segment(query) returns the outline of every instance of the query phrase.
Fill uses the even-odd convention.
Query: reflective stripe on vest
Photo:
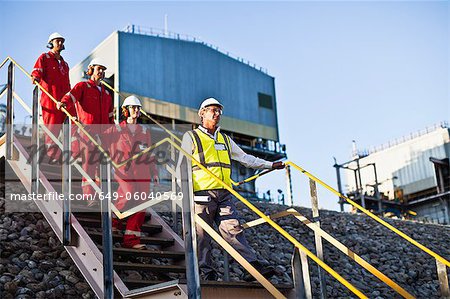
[[[227,136],[219,132],[216,141],[205,133],[198,129],[189,132],[194,144],[194,148],[193,157],[220,179],[227,185],[231,187],[231,173],[230,144]],[[192,162],[194,192],[205,190],[224,189],[224,187],[209,174],[193,163]],[[217,144],[222,144],[224,150],[217,150],[215,146]]]

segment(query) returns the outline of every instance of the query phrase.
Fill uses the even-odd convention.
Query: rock
[[[131,270],[133,271],[126,271],[127,277],[127,279],[134,280],[142,280],[142,275],[137,271]]]
[[[90,288],[88,284],[83,282],[77,282],[79,283],[75,284],[75,288],[81,293],[85,293],[90,290]]]
[[[65,291],[64,292],[67,297],[72,298],[76,297],[77,293],[73,286],[65,284],[64,287]]]
[[[221,250],[217,249],[212,249],[211,253],[212,257],[216,258],[220,256],[221,254]]]
[[[2,292],[1,295],[1,297],[0,298],[5,299],[14,299],[14,296],[10,293],[6,292]]]
[[[59,285],[54,288],[54,293],[55,297],[59,298],[63,296],[65,291],[65,289],[63,285]]]
[[[52,262],[48,261],[42,261],[39,265],[39,269],[43,271],[46,271],[53,268],[54,266],[54,264]]]
[[[13,281],[11,280],[13,279],[9,276],[1,276],[0,279],[0,283],[5,284],[7,282]]]
[[[45,254],[41,251],[34,251],[30,258],[31,259],[35,261],[37,261],[41,260],[45,258]]]
[[[9,264],[10,265],[7,265],[8,272],[12,273],[13,274],[18,274],[20,272],[20,268],[18,266]]]
[[[9,281],[11,282],[6,282],[4,285],[4,290],[12,294],[15,294],[17,290],[18,287],[17,282],[13,281]]]
[[[90,292],[83,293],[82,296],[83,299],[90,299],[95,298],[95,297],[93,293],[93,292],[90,291]]]
[[[24,295],[33,296],[34,296],[34,292],[30,289],[25,287],[20,287],[22,288],[18,288],[18,290],[16,292],[16,296]]]
[[[286,272],[286,267],[285,267],[281,265],[277,265],[275,268],[275,269],[277,273],[282,274]]]
[[[50,297],[46,297],[46,292],[42,291],[36,293],[36,298],[39,299],[43,299],[48,298]]]
[[[29,231],[30,231],[32,230],[27,227],[26,227],[22,229],[20,233],[21,236],[28,236]]]
[[[18,234],[16,233],[12,233],[8,235],[7,238],[9,240],[13,240],[18,239]]]
[[[68,267],[67,264],[63,261],[59,259],[56,261],[56,265],[63,268],[67,268]]]
[[[48,281],[48,285],[53,288],[54,288],[60,284],[62,283],[62,281],[61,277],[57,275],[58,276],[53,277],[52,279]]]
[[[20,260],[23,261],[27,261],[25,260],[29,259],[29,254],[27,253],[22,253],[19,257]]]
[[[60,255],[61,260],[62,259],[66,259],[70,257],[67,251],[65,250],[63,250]]]
[[[26,286],[29,287],[31,291],[32,290],[35,294],[36,293],[42,290],[42,285],[38,283],[31,283]]]
[[[230,270],[234,272],[237,276],[241,276],[245,273],[237,266],[235,267],[231,267],[231,269]]]
[[[377,290],[374,291],[370,294],[374,297],[380,296],[381,293]]]
[[[41,281],[43,279],[44,275],[42,272],[36,272],[38,273],[34,273],[34,277],[37,281]]]
[[[95,298],[93,293],[41,214],[26,213],[0,214],[0,267],[0,298],[82,298]],[[322,228],[344,244],[370,262],[385,274],[400,284],[408,287],[408,291],[420,298],[439,298],[439,291],[434,260],[410,244],[390,233],[365,216],[329,211],[320,211]],[[271,282],[292,283],[291,257],[293,250],[293,245],[265,224],[246,230],[245,234],[248,241],[257,253],[258,260],[265,264],[272,264],[276,269],[276,273]],[[392,290],[348,259],[328,243],[324,242],[324,250],[326,261],[333,269],[360,283],[356,286],[371,298],[393,298]],[[411,236],[416,232],[417,240],[442,256],[450,256],[450,229],[444,226],[416,224],[410,222],[387,220],[394,226]],[[315,253],[314,237],[310,230],[293,217],[284,217],[276,221],[308,249]],[[327,283],[327,294],[329,298],[347,298],[349,294],[347,289],[331,278]],[[223,256],[221,247],[214,243],[211,251],[214,267],[223,273]],[[139,280],[150,279],[157,280],[161,278],[154,274],[135,271],[124,271],[118,275]],[[310,262],[309,266],[314,299],[318,296],[319,283],[316,263]],[[244,272],[236,262],[230,262],[230,280],[240,281]],[[275,205],[255,203],[265,214],[274,214],[286,209]],[[138,263],[152,263],[156,265],[171,264],[173,260],[132,257]],[[248,221],[255,219],[255,215],[238,202],[237,206],[242,218]],[[295,207],[302,214],[311,219],[311,211],[305,208]],[[175,279],[184,279],[184,274],[168,274]],[[21,294],[15,295],[20,288]],[[34,295],[23,289],[29,289]],[[15,289],[13,293],[6,291]],[[171,215],[166,218],[171,221]]]
[[[36,262],[29,260],[27,262],[27,266],[31,269],[33,269],[37,267],[37,266]]]

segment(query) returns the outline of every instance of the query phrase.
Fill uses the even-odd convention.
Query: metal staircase
[[[152,246],[152,250],[140,250],[117,247],[112,248],[113,258],[115,297],[132,298],[187,298],[187,287],[184,242],[154,209],[149,208],[146,223],[141,230],[147,235],[141,238],[141,242]],[[71,244],[64,246],[98,297],[104,297],[103,288],[103,278],[102,253],[103,249],[101,221],[101,213],[88,208],[77,206],[71,216],[72,233]],[[232,297],[261,298],[268,296],[267,292],[259,283],[235,282],[212,282],[208,281],[201,284],[203,298],[216,298],[215,292],[219,291]],[[29,153],[32,138],[28,136],[14,135],[14,140],[12,148],[14,158],[7,161],[12,170],[18,177],[28,192],[32,193],[31,166],[27,161],[31,160]],[[61,192],[63,188],[61,180],[61,165],[48,164],[48,158],[39,163],[39,193]],[[63,226],[62,207],[59,201],[36,202],[59,239],[63,243]],[[126,270],[138,271],[143,279],[127,279]],[[122,232],[112,234],[113,243],[120,242],[123,236]],[[81,180],[81,174],[73,171],[72,180],[79,184]],[[286,292],[291,292],[293,285],[279,285]],[[72,193],[81,193],[81,188],[74,183]],[[5,152],[6,142],[0,148],[0,152]],[[177,278],[173,279],[174,273]]]
[[[33,94],[33,108],[29,107],[14,91],[14,65],[25,74],[30,75],[9,56],[1,65],[0,69],[9,59],[7,98],[7,132],[0,143],[0,154],[29,193],[42,194],[63,194],[65,200],[35,200],[36,204],[98,298],[266,298],[272,296],[276,298],[312,298],[308,266],[308,257],[319,265],[321,279],[321,297],[326,299],[325,270],[359,298],[368,298],[323,261],[321,239],[325,239],[405,298],[415,297],[372,266],[320,228],[317,201],[316,183],[320,184],[435,258],[443,295],[449,293],[446,268],[450,265],[448,261],[391,226],[356,204],[292,162],[285,163],[309,177],[313,204],[313,220],[308,219],[293,209],[274,215],[266,215],[215,176],[209,175],[254,212],[259,218],[244,225],[249,228],[266,222],[294,245],[292,264],[294,285],[273,285],[198,216],[191,213],[193,209],[191,175],[187,168],[193,163],[209,173],[207,169],[181,148],[176,137],[170,132],[151,146],[149,150],[166,145],[172,153],[183,153],[185,158],[181,168],[181,188],[172,183],[176,174],[172,162],[165,166],[172,177],[165,191],[174,194],[182,190],[181,214],[172,209],[172,228],[153,207],[154,202],[147,202],[125,212],[117,210],[109,200],[102,200],[99,208],[93,210],[68,200],[68,194],[81,194],[80,183],[83,177],[88,178],[92,187],[99,193],[110,194],[115,187],[111,179],[111,169],[123,166],[108,160],[100,165],[100,186],[94,182],[74,159],[68,159],[60,164],[53,164],[47,159],[38,162],[38,155],[32,146],[39,147],[42,134],[51,134],[45,127],[39,124],[38,85]],[[199,225],[232,257],[254,276],[258,282],[253,283],[222,281],[200,282],[196,254],[195,225]],[[112,213],[125,220],[128,215],[146,209],[147,221],[143,228],[144,235],[142,242],[152,246],[152,250],[135,250],[112,245],[121,240],[123,232],[112,232],[111,225]],[[310,251],[272,219],[293,216],[315,232],[317,256]],[[32,136],[24,136],[16,132],[13,119],[14,109],[13,98],[33,117]],[[62,143],[53,135],[53,141],[66,152],[71,144],[71,124],[64,125]],[[139,271],[139,278],[130,279],[127,275],[128,270]],[[179,213],[182,217],[182,232],[180,236],[177,226]],[[83,130],[81,124],[74,122],[78,129]],[[97,147],[102,148],[93,138],[91,140]]]
[[[262,298],[270,295],[260,283],[232,282],[201,282],[201,293],[195,294],[196,289],[200,290],[200,285],[194,286],[186,274],[186,257],[185,242],[152,207],[146,207],[147,219],[142,231],[145,235],[140,242],[152,246],[151,250],[139,250],[112,246],[113,243],[120,242],[124,232],[105,232],[104,222],[107,215],[103,210],[96,210],[73,204],[67,204],[67,200],[34,201],[98,298],[111,298],[111,290],[108,290],[107,267],[113,266],[113,279],[108,280],[114,284],[113,296],[124,298],[193,298],[199,295],[205,298],[215,298],[218,290],[228,298]],[[66,194],[68,189],[73,194],[82,194],[80,184],[82,177],[88,176],[73,159],[64,163],[53,163],[44,155],[44,159],[39,159],[37,149],[41,143],[42,134],[48,134],[61,149],[68,146],[67,139],[62,143],[38,122],[39,107],[38,102],[38,86],[33,93],[33,107],[28,107],[23,99],[18,97],[14,90],[14,65],[27,74],[12,58],[8,68],[7,106],[9,112],[7,118],[7,132],[0,147],[1,158],[5,160],[10,170],[16,175],[29,194]],[[13,120],[14,108],[13,99],[18,99],[20,105],[31,114],[33,123],[32,136],[21,135],[16,129]],[[138,271],[143,279],[128,279],[126,274],[128,270]],[[292,293],[293,285],[281,285],[284,294]],[[105,263],[104,252],[112,258],[112,263]],[[96,191],[102,191],[99,186],[92,184]],[[112,188],[110,180],[108,189]],[[69,176],[65,167],[69,168]],[[184,234],[188,230],[185,225]],[[192,255],[192,249],[188,254]]]

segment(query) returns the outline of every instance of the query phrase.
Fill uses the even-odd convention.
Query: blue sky
[[[202,2],[68,2],[24,2],[0,1],[2,31],[0,45],[0,60],[10,55],[30,71],[39,53],[45,51],[45,42],[50,32],[57,31],[67,36],[65,58],[71,67],[81,61],[94,47],[115,30],[123,29],[128,23],[147,27],[164,28],[164,14],[168,15],[169,31],[197,37],[267,69],[269,74],[275,77],[281,142],[287,144],[289,158],[334,187],[336,182],[332,156],[343,162],[350,158],[351,141],[355,139],[360,149],[383,143],[441,121],[450,119],[449,97],[449,5],[447,1],[415,1],[387,2],[349,1],[231,2],[206,1]],[[300,175],[293,176],[295,203],[305,206],[309,205],[308,189]],[[284,172],[273,173],[258,184],[261,190],[285,188]],[[330,209],[338,209],[336,198],[323,190],[319,190],[320,206]],[[0,71],[1,81],[5,81],[5,71]]]

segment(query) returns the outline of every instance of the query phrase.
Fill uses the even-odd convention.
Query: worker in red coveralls
[[[49,52],[41,54],[35,63],[34,68],[31,74],[31,79],[34,85],[37,81],[46,90],[58,101],[70,90],[69,67],[67,63],[60,54],[65,48],[64,46],[65,38],[60,34],[56,32],[49,35],[47,47],[51,50]],[[40,99],[40,103],[42,108],[42,112],[43,122],[52,134],[58,137],[62,124],[66,117],[65,113],[58,110],[55,103],[46,93],[42,92]],[[46,133],[45,143],[49,156],[53,158],[59,158],[60,150],[51,150],[57,148],[51,138]],[[72,115],[76,112],[72,109],[71,113]]]
[[[91,78],[87,81],[78,83],[62,98],[61,103],[58,103],[58,109],[63,106],[68,110],[75,109],[78,121],[83,125],[86,131],[98,141],[99,137],[106,128],[110,127],[104,125],[113,124],[113,103],[111,95],[100,82],[105,76],[106,65],[99,59],[94,59],[90,62],[86,74]],[[79,140],[79,154],[82,160],[82,168],[89,176],[93,180],[98,184],[99,180],[98,174],[99,164],[101,160],[101,153],[91,140],[79,130],[78,142]],[[82,186],[83,194],[90,194],[94,199],[95,190],[83,175],[81,187]]]
[[[123,212],[124,208],[129,209],[137,206],[147,200],[151,199],[150,188],[152,179],[157,185],[159,182],[158,173],[156,168],[154,156],[149,152],[119,168],[115,169],[115,178],[119,185],[115,205],[119,211]],[[149,128],[144,125],[137,123],[140,115],[140,110],[142,106],[140,100],[135,96],[129,96],[124,101],[122,105],[122,114],[124,119],[117,128],[118,133],[112,142],[112,148],[111,153],[114,160],[120,163],[145,150],[151,145],[151,136]],[[140,243],[141,239],[141,228],[145,219],[145,210],[136,213],[127,218],[126,228],[123,239],[123,246],[128,248],[139,249],[146,249],[146,245]],[[113,216],[112,222],[113,230],[117,230],[121,227],[119,220]]]

